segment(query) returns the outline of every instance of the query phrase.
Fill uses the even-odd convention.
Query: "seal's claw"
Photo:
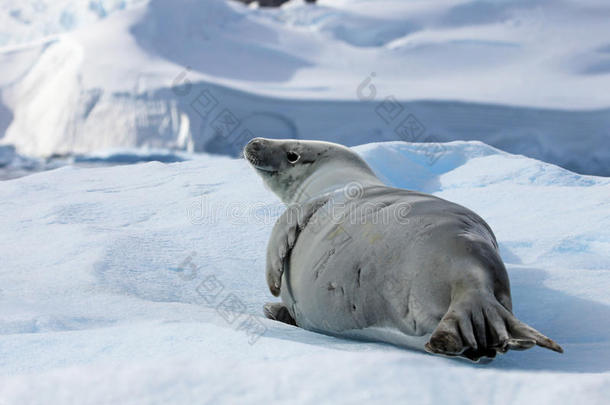
[[[536,342],[532,339],[526,339],[512,338],[507,341],[507,345],[508,349],[513,350],[526,350],[536,345]]]

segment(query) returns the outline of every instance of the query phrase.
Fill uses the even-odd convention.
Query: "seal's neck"
[[[307,178],[297,189],[290,201],[284,201],[287,203],[294,203],[301,204],[308,200],[343,188],[349,185],[349,187],[364,187],[383,185],[383,183],[372,171],[368,166],[364,167],[353,165],[347,165],[339,163],[335,164],[331,163],[324,166],[322,170],[318,170]]]

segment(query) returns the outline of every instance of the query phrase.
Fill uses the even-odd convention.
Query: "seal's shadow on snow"
[[[610,370],[610,306],[568,295],[544,286],[546,272],[540,269],[508,266],[513,300],[513,311],[518,318],[550,337],[563,347],[565,352],[560,354],[536,347],[526,351],[518,352],[513,351],[497,357],[495,361],[482,367],[491,368],[530,370],[549,370],[563,372],[601,372]]]

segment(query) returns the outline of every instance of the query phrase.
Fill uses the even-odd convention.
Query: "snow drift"
[[[27,27],[38,41],[0,49],[0,142],[14,145],[21,154],[36,156],[82,153],[121,147],[151,147],[235,155],[250,136],[332,140],[352,146],[373,141],[439,142],[459,139],[480,140],[504,150],[551,162],[581,173],[610,175],[610,151],[602,147],[610,135],[610,95],[602,90],[609,86],[608,19],[610,7],[598,1],[575,2],[461,1],[434,3],[395,1],[321,1],[313,5],[297,0],[277,9],[254,9],[223,0],[161,0],[122,2],[80,2],[67,0],[57,4],[57,10],[70,10],[75,30],[60,36],[44,37],[67,28],[49,30],[43,15],[57,15],[49,3],[48,13],[34,13]],[[93,18],[88,15],[100,4],[107,10]],[[4,18],[17,19],[26,12],[8,11]],[[7,43],[24,42],[16,36]]]
[[[4,260],[0,272],[0,401],[5,404],[67,403],[92,404],[133,400],[154,403],[224,403],[270,401],[300,403],[374,400],[436,404],[461,400],[466,403],[604,403],[610,394],[610,300],[606,291],[610,281],[610,179],[579,175],[558,167],[501,151],[477,142],[452,142],[439,149],[433,145],[396,142],[363,145],[356,149],[388,184],[429,192],[467,206],[483,216],[496,233],[511,280],[515,315],[557,340],[565,349],[563,356],[540,349],[508,353],[488,365],[474,365],[379,344],[337,339],[262,319],[261,305],[273,299],[267,291],[264,274],[265,246],[275,219],[283,210],[282,204],[268,191],[245,161],[204,155],[189,156],[192,160],[166,164],[156,162],[101,168],[66,167],[0,183],[0,252]]]

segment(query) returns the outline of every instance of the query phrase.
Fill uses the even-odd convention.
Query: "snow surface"
[[[477,142],[454,142],[439,146],[398,142],[369,144],[355,148],[388,184],[429,192],[467,206],[482,215],[494,229],[511,279],[515,314],[554,339],[566,349],[563,355],[536,348],[523,352],[510,352],[488,365],[475,365],[380,344],[338,339],[262,319],[261,306],[272,299],[264,281],[264,251],[273,223],[284,208],[243,160],[204,155],[180,156],[191,160],[167,164],[153,162],[102,168],[66,167],[0,183],[0,362],[0,404],[205,403],[351,403],[365,401],[394,403],[535,404],[604,404],[610,397],[610,203],[610,179],[581,175],[522,156],[512,155]],[[229,297],[237,303],[235,313],[215,309]]]
[[[604,147],[610,138],[610,18],[610,3],[601,0],[527,1],[320,0],[316,6],[295,0],[278,9],[256,9],[225,0],[57,1],[30,0],[25,2],[7,1],[0,11],[0,23],[10,45],[0,49],[0,142],[14,145],[20,154],[48,157],[57,154],[88,153],[110,148],[153,147],[236,155],[244,139],[254,136],[332,140],[349,145],[392,140],[427,142],[458,140],[480,140],[509,152],[523,154],[586,174],[610,175],[610,148]],[[228,134],[219,134],[217,119],[226,111],[238,126],[230,127],[240,142],[227,141]],[[396,133],[397,126],[408,117],[417,129]],[[380,105],[389,96],[401,102]],[[49,33],[71,31],[50,37]]]
[[[4,0],[0,5],[0,42],[0,46],[16,45],[38,40],[46,36],[66,32],[106,17],[115,11],[123,9],[144,0],[52,0],[18,1]]]

